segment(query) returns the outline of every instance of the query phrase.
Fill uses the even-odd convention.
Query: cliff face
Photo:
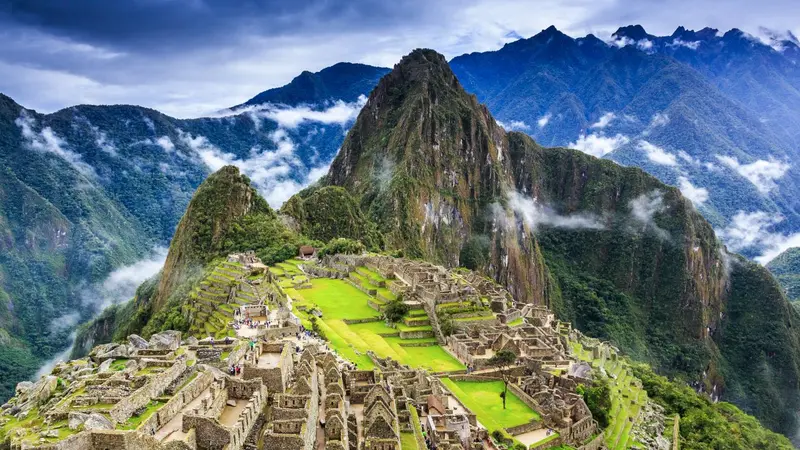
[[[481,266],[524,300],[531,302],[543,302],[544,271],[536,262],[541,256],[534,242],[526,239],[518,228],[496,228],[491,210],[513,183],[509,176],[508,142],[505,131],[499,127],[485,108],[463,90],[441,54],[428,50],[419,50],[405,57],[375,88],[346,139],[329,172],[328,183],[344,187],[360,200],[361,207],[379,226],[389,248],[402,248],[408,256],[425,258],[450,266],[458,266],[463,243],[480,236],[487,244],[488,256]],[[525,288],[516,282],[525,279]]]
[[[560,316],[591,335],[612,340],[630,355],[653,363],[661,371],[696,382],[697,387],[718,396],[729,386],[736,390],[729,397],[764,420],[771,428],[789,432],[798,403],[797,377],[800,352],[793,326],[795,314],[764,269],[733,264],[710,226],[678,191],[636,168],[628,168],[572,150],[541,147],[525,134],[504,131],[474,97],[466,94],[441,55],[429,50],[418,50],[405,57],[374,89],[323,182],[347,189],[384,234],[387,247],[450,266],[463,265],[480,269],[506,286],[519,300],[552,306]],[[780,316],[774,334],[780,344],[767,344],[748,324],[764,326],[769,315]],[[765,354],[760,396],[745,360],[752,354]],[[771,304],[771,314],[759,315],[754,304]],[[760,293],[769,299],[749,298],[748,291]],[[770,401],[780,392],[785,396],[778,404]],[[774,403],[780,405],[777,412],[768,412]]]

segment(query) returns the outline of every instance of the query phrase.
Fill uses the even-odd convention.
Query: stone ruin
[[[9,436],[5,449],[25,449],[256,450],[401,450],[401,433],[413,433],[419,445],[426,444],[416,429],[426,429],[431,443],[441,450],[479,450],[489,437],[473,412],[458,402],[436,375],[367,353],[376,366],[371,370],[357,370],[337,356],[310,343],[302,351],[290,340],[298,332],[297,319],[285,305],[281,289],[266,270],[261,278],[266,283],[252,284],[252,274],[259,270],[260,261],[252,252],[230,255],[198,289],[193,298],[195,323],[207,323],[224,310],[220,305],[239,305],[239,311],[272,311],[287,324],[265,331],[259,329],[251,339],[199,340],[173,332],[155,334],[149,341],[132,334],[126,344],[107,344],[96,347],[87,358],[58,365],[52,374],[34,383],[20,383],[15,399],[3,406],[0,426],[9,417],[24,418],[38,409],[44,424]],[[574,386],[586,381],[586,370],[567,371],[572,365],[566,353],[566,340],[547,308],[515,304],[508,293],[490,280],[470,272],[452,271],[426,263],[379,256],[338,255],[304,265],[307,275],[351,273],[365,267],[385,277],[382,285],[421,312],[405,324],[410,327],[430,323],[438,339],[453,355],[474,370],[482,370],[490,356],[501,350],[510,350],[519,357],[510,390],[542,415],[542,419],[508,431],[519,432],[546,426],[560,432],[559,442],[578,446],[597,431],[597,425]],[[443,314],[463,320],[455,334],[443,337],[436,319]],[[454,378],[498,379],[489,370],[487,374],[450,375]],[[232,364],[242,368],[235,377],[225,373]],[[213,299],[214,310],[205,310],[199,304]],[[599,344],[594,352],[608,351]],[[340,278],[357,283],[348,275]]]

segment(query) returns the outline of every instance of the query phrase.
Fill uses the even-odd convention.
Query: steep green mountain
[[[788,434],[795,432],[794,413],[799,406],[800,343],[796,331],[800,317],[789,305],[773,278],[761,267],[728,254],[718,242],[710,225],[677,190],[634,167],[625,167],[572,150],[541,147],[525,134],[504,131],[475,97],[466,93],[442,56],[430,50],[418,50],[405,57],[375,88],[347,137],[322,184],[345,187],[355,198],[364,213],[378,224],[388,249],[401,249],[408,255],[455,267],[469,254],[471,263],[510,289],[521,300],[550,306],[591,336],[612,340],[631,356],[651,363],[661,372],[684,379],[714,396],[733,401],[762,420],[768,427]]]
[[[176,119],[150,109],[127,105],[101,106],[80,105],[45,115],[29,110],[0,93],[0,303],[0,339],[8,345],[0,354],[0,398],[9,397],[15,384],[33,375],[37,366],[70,344],[69,336],[77,324],[94,316],[97,303],[128,299],[92,297],[92,286],[101,284],[114,269],[133,263],[147,255],[153,247],[168,243],[195,189],[210,172],[230,163],[246,169],[255,187],[270,195],[269,200],[278,204],[310,181],[313,170],[326,166],[337,150],[346,122],[321,122],[310,119],[286,127],[274,115],[249,113],[185,120]],[[285,91],[283,109],[297,106],[288,99],[295,86],[288,86],[270,91],[278,97]],[[326,92],[344,95],[346,89],[332,88]]]
[[[250,180],[234,166],[225,166],[207,178],[199,187],[192,198],[179,224],[172,240],[164,267],[158,275],[141,286],[133,300],[108,309],[92,322],[82,328],[77,338],[73,356],[80,356],[97,344],[111,341],[135,333],[149,337],[152,333],[168,329],[183,330],[186,325],[181,310],[193,285],[199,281],[212,262],[233,252],[252,250],[265,262],[281,261],[296,255],[299,245],[313,242],[291,231],[252,186]]]
[[[87,284],[99,282],[113,269],[141,258],[154,243],[142,222],[119,203],[115,197],[94,182],[83,161],[68,153],[61,157],[54,152],[64,150],[49,128],[40,129],[34,118],[7,97],[0,96],[0,237],[0,338],[4,343],[0,356],[0,398],[9,397],[16,383],[32,375],[41,363],[67,346],[71,330],[80,319],[89,319],[91,306],[82,301],[82,293]]]
[[[767,264],[767,268],[776,278],[781,285],[790,301],[797,302],[800,298],[800,248],[789,248]]]

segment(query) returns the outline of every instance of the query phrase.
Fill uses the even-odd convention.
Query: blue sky
[[[151,107],[179,117],[194,117],[237,104],[268,88],[284,84],[303,70],[317,70],[343,60],[390,67],[413,48],[429,46],[451,57],[467,52],[493,50],[520,36],[528,37],[552,25],[577,38],[591,32],[604,39],[620,26],[640,23],[652,34],[670,34],[679,24],[695,30],[707,26],[725,30],[736,27],[757,35],[761,25],[776,30],[800,31],[800,2],[787,0],[640,0],[634,1],[600,0],[522,1],[500,0],[323,1],[225,0],[0,0],[0,90],[25,106],[46,112],[81,103],[103,104],[128,103]]]

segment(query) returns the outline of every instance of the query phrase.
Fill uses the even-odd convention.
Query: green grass
[[[524,424],[534,420],[541,420],[540,415],[529,407],[509,390],[507,399],[507,408],[503,409],[502,401],[500,394],[503,390],[503,381],[476,382],[472,381],[467,382],[459,381],[454,381],[448,378],[440,379],[456,397],[477,415],[477,420],[490,430],[503,429]]]
[[[524,319],[521,317],[517,319],[508,323],[509,328],[510,327],[513,327],[521,325],[524,323]]]
[[[414,433],[403,432],[400,437],[401,439],[401,450],[419,450],[418,448],[416,439]]]
[[[129,418],[127,422],[119,425],[118,429],[129,430],[135,430],[142,422],[148,418],[162,407],[167,403],[159,400],[152,400],[148,405],[143,413],[137,416]]]
[[[416,368],[423,368],[436,372],[443,372],[463,370],[464,366],[440,346],[414,347],[402,347],[400,343],[433,342],[429,339],[404,340],[398,337],[384,337],[379,334],[397,334],[401,329],[390,328],[380,321],[348,325],[343,319],[358,319],[377,318],[380,314],[368,306],[369,296],[342,280],[324,279],[312,279],[312,289],[295,290],[287,288],[287,294],[293,298],[293,309],[306,327],[311,327],[307,314],[297,309],[298,306],[317,307],[322,311],[323,316],[319,323],[333,349],[346,358],[358,364],[359,368],[369,369],[374,366],[366,353],[369,349],[380,357],[387,357]],[[402,326],[404,330],[430,330],[431,326],[414,328]]]
[[[309,305],[315,305],[322,310],[324,319],[363,319],[380,316],[377,311],[368,306],[367,301],[370,297],[351,285],[341,280],[327,279],[312,279],[312,288],[302,290],[302,292],[295,291],[302,299],[302,303]]]

